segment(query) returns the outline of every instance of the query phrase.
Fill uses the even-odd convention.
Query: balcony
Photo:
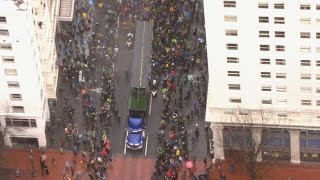
[[[58,20],[61,21],[72,21],[73,17],[74,6],[75,0],[61,0],[60,2],[59,13]]]

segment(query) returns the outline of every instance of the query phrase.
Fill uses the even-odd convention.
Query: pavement
[[[31,162],[27,151],[20,149],[11,149],[4,152],[7,158],[5,163],[0,165],[0,180],[27,180],[31,179],[36,180],[58,180],[62,179],[62,172],[65,166],[65,162],[69,161],[71,165],[74,157],[71,151],[65,151],[63,155],[56,151],[51,149],[46,151],[47,158],[46,163],[48,165],[49,175],[45,176],[42,176],[40,170],[40,156],[41,154],[39,150],[33,150],[32,154],[34,161],[34,166],[37,174],[36,178],[31,176]],[[117,155],[113,160],[107,171],[107,179],[112,180],[150,180],[154,171],[155,159],[142,156],[129,156]],[[320,164],[308,164],[294,165],[287,163],[279,163],[271,167],[271,168],[265,176],[265,179],[270,180],[288,180],[291,176],[291,180],[319,180],[320,174]],[[233,180],[247,180],[248,178],[240,169],[236,169],[235,173],[231,174],[226,170],[230,161],[228,159],[222,163],[222,174],[226,174],[226,179]],[[89,177],[85,169],[81,167],[80,163],[79,154],[76,160],[76,169],[81,175],[81,180],[88,180]],[[192,170],[196,176],[203,172],[204,166],[202,162],[198,161],[197,160],[196,165]],[[218,168],[214,167],[210,176],[209,180],[219,180],[219,173]],[[20,168],[22,173],[20,178],[15,177],[15,172],[16,168]],[[183,165],[179,172],[180,178],[186,169]],[[53,156],[56,160],[55,164],[52,163],[52,158]],[[187,170],[187,179],[190,179],[190,175]],[[68,170],[67,174],[70,178],[70,173]],[[158,179],[154,177],[153,180]]]

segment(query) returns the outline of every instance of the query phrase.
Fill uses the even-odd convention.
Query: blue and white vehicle
[[[128,122],[129,127],[128,128],[127,130],[126,145],[128,149],[137,150],[142,149],[143,147],[145,136],[145,131],[143,128],[143,120],[144,119],[140,118],[129,117]]]

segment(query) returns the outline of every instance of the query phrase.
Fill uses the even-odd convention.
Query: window
[[[281,79],[286,79],[286,73],[276,73],[276,78]]]
[[[309,39],[310,39],[311,35],[310,36],[310,32],[300,32],[300,38]]]
[[[309,46],[300,46],[300,52],[305,53],[311,53],[311,47]]]
[[[287,118],[288,116],[287,112],[278,112],[277,115],[279,118]]]
[[[15,61],[13,56],[2,56],[3,63],[14,63]]]
[[[320,100],[317,100],[316,102],[316,106],[320,106]]]
[[[227,57],[227,63],[239,63],[239,58],[237,57]]]
[[[270,99],[262,99],[261,103],[262,101],[262,104],[272,104],[272,100]]]
[[[311,19],[310,18],[306,18],[302,17],[304,18],[300,18],[300,23],[303,24],[311,24]]]
[[[259,23],[269,23],[269,17],[263,16],[261,17],[259,17]]]
[[[303,73],[301,75],[301,79],[308,80],[312,79],[311,78],[311,74]]]
[[[277,103],[280,104],[287,104],[287,99],[277,99]]]
[[[318,88],[316,88],[316,93],[319,94],[320,94],[320,87]]]
[[[310,87],[302,87],[300,89],[302,94],[303,93],[311,93],[312,92],[312,88]]]
[[[238,71],[228,71],[228,76],[239,77],[240,76],[240,72]]]
[[[24,113],[24,107],[22,106],[12,106],[12,112],[15,113]]]
[[[301,105],[306,106],[311,106],[311,100],[301,100]]]
[[[7,43],[1,43],[0,45],[0,49],[8,50],[12,50],[12,48],[11,44]]]
[[[285,50],[285,46],[283,45],[276,45],[275,47],[276,51],[280,52],[284,52]]]
[[[17,76],[17,70],[15,69],[5,69],[5,75],[10,76]]]
[[[270,50],[270,46],[268,45],[260,45],[260,51],[269,51]]]
[[[230,7],[235,8],[236,6],[236,1],[224,1],[224,7]]]
[[[285,32],[283,31],[275,31],[275,37],[278,38],[285,38]]]
[[[271,91],[272,90],[271,85],[262,85],[261,87],[261,91]]]
[[[316,53],[320,53],[320,47],[316,47]]]
[[[12,126],[12,122],[11,119],[7,118],[5,118],[5,120],[6,126],[11,127]]]
[[[271,73],[269,72],[261,72],[261,78],[271,78]]]
[[[25,119],[9,118],[5,118],[6,124],[8,126],[23,127],[37,127],[36,122],[36,120],[34,119]]]
[[[240,90],[241,89],[240,84],[228,84],[229,90]]]
[[[301,66],[311,66],[311,60],[301,60]]]
[[[320,39],[320,32],[317,32],[316,35],[316,39]]]
[[[276,65],[286,65],[286,60],[284,59],[276,59],[275,62],[276,60]]]
[[[316,60],[316,66],[320,66],[320,60]]]
[[[320,74],[316,74],[316,80],[320,80]]]
[[[287,92],[287,87],[285,86],[277,86],[276,88],[277,92]]]
[[[320,5],[318,3],[316,6],[316,10],[320,10]]]
[[[274,9],[284,9],[284,3],[275,3],[274,5]]]
[[[1,35],[5,36],[9,36],[9,31],[4,29],[0,29],[0,37]]]
[[[241,98],[229,98],[229,102],[232,103],[241,103]]]
[[[300,10],[310,10],[310,4],[300,4]]]
[[[236,44],[227,44],[226,47],[228,50],[238,50],[238,45]]]
[[[227,22],[237,22],[237,16],[230,15],[226,15],[225,17],[224,15],[224,21]]]
[[[316,24],[320,24],[320,18],[316,18]]]
[[[285,24],[285,18],[283,17],[274,17],[274,24]]]
[[[37,127],[36,120],[34,119],[30,119],[30,123],[31,127]]]
[[[229,30],[225,30],[225,35],[228,36],[237,36],[238,35],[237,30],[233,30],[227,29]]]
[[[260,64],[270,64],[270,59],[262,58],[260,60]]]
[[[268,9],[268,3],[266,2],[259,2],[258,4],[258,8],[264,9]]]
[[[0,16],[0,23],[6,23],[7,22],[6,17]]]
[[[10,94],[10,99],[13,100],[17,101],[17,100],[21,101],[22,99],[22,98],[21,94]]]
[[[15,81],[7,81],[8,88],[20,88],[19,82]]]
[[[269,36],[269,31],[259,31],[259,37],[264,37],[268,38]]]

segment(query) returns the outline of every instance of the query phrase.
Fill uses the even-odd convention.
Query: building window
[[[224,7],[230,7],[235,8],[236,6],[236,1],[224,1]]]
[[[301,75],[301,79],[306,80],[310,80],[311,78],[311,74],[303,73]]]
[[[287,87],[285,86],[277,86],[276,88],[277,92],[287,92]]]
[[[14,63],[15,61],[13,56],[2,56],[3,63]]]
[[[300,10],[310,10],[311,6],[310,8],[310,4],[300,4]]]
[[[276,73],[276,78],[281,79],[286,79],[286,73]]]
[[[275,3],[274,5],[274,9],[284,9],[284,3]]]
[[[269,17],[263,16],[264,17],[259,17],[259,23],[269,23]]]
[[[0,23],[6,23],[7,22],[6,17],[0,16]]]
[[[262,85],[261,87],[261,91],[271,91],[272,90],[271,85]]]
[[[310,18],[306,18],[302,17],[304,18],[300,18],[300,23],[303,24],[311,24],[311,19]]]
[[[0,29],[0,37],[1,35],[4,36],[9,36],[9,31],[4,29]]]
[[[303,93],[311,93],[312,92],[312,88],[310,87],[302,87],[300,89],[302,94]]]
[[[320,80],[320,74],[316,74],[316,80]]]
[[[238,71],[228,71],[228,76],[239,77],[240,77],[240,72]]]
[[[238,34],[237,30],[233,30],[227,29],[229,30],[225,30],[225,35],[228,36],[237,36]]]
[[[320,18],[316,18],[316,24],[320,24]]]
[[[229,90],[240,90],[241,89],[240,84],[228,84]]]
[[[316,66],[320,66],[320,60],[316,60]]]
[[[270,64],[270,59],[262,58],[260,60],[260,64]]]
[[[37,127],[36,120],[34,119],[30,119],[30,127]]]
[[[319,94],[320,94],[320,87],[316,88],[316,93]]]
[[[286,65],[286,60],[284,59],[276,59],[275,62],[276,60],[276,65]]]
[[[311,66],[311,60],[301,60],[301,66]]]
[[[287,99],[277,99],[277,103],[280,104],[287,104]]]
[[[239,58],[237,57],[227,57],[227,63],[239,63]]]
[[[320,39],[320,32],[317,32],[316,35],[316,39]]]
[[[5,75],[10,76],[17,76],[17,70],[15,69],[5,69]]]
[[[268,9],[268,3],[266,2],[259,2],[258,4],[258,8],[264,9]]]
[[[318,3],[316,6],[316,10],[320,10],[320,5]]]
[[[241,103],[241,98],[229,98],[229,102],[232,103]]]
[[[24,113],[24,107],[22,106],[12,106],[12,112],[15,113]]]
[[[317,100],[316,103],[317,106],[320,106],[320,100]]]
[[[285,24],[285,18],[283,17],[274,17],[274,24]]]
[[[311,47],[309,46],[300,46],[300,52],[303,53],[311,53]]]
[[[272,104],[272,99],[262,99],[261,103],[262,101],[262,104]]]
[[[34,119],[25,119],[9,118],[5,118],[6,124],[6,126],[22,127],[37,127],[36,120]]]
[[[301,100],[301,105],[304,106],[311,106],[311,100]]]
[[[320,53],[320,47],[316,47],[316,53]]]
[[[21,101],[22,99],[22,98],[21,94],[10,94],[10,99],[16,101]]]
[[[285,50],[285,46],[283,45],[276,45],[275,47],[276,51],[280,52],[284,52]]]
[[[271,73],[269,72],[261,72],[261,78],[271,78]]]
[[[265,38],[269,38],[269,31],[259,31],[259,37],[263,38],[264,37]]]
[[[285,31],[275,31],[275,37],[278,38],[285,38]]]
[[[269,51],[270,50],[270,46],[268,45],[260,45],[260,51]]]
[[[10,43],[0,43],[0,49],[7,50],[12,50],[12,47]]]
[[[277,115],[279,118],[287,118],[288,116],[287,112],[278,112]]]
[[[300,32],[300,38],[306,39],[310,39],[310,36],[311,38],[310,32]]]
[[[15,81],[7,81],[7,84],[8,88],[20,88],[19,82]]]
[[[227,22],[237,22],[237,16],[230,15],[226,15],[225,17],[224,15],[224,21]]]
[[[230,44],[230,43],[226,45],[226,48],[229,50],[238,50],[238,45],[236,44]]]

